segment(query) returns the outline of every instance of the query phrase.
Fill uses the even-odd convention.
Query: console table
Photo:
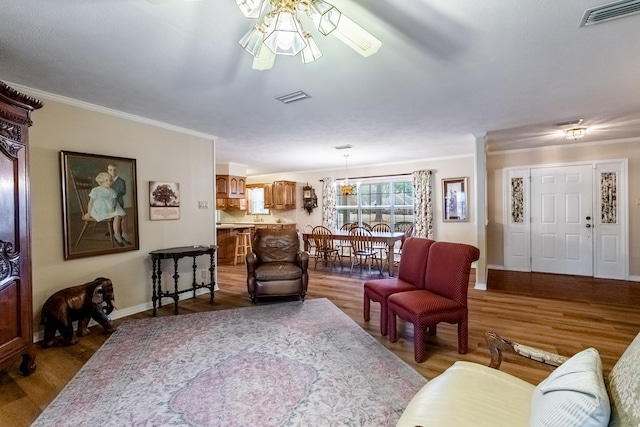
[[[178,314],[178,307],[179,295],[183,293],[192,291],[195,299],[197,289],[206,288],[210,290],[210,303],[212,304],[214,299],[215,273],[214,254],[217,248],[216,246],[188,246],[184,247],[179,247],[155,250],[150,253],[152,260],[152,275],[153,291],[152,295],[153,309],[153,316],[156,316],[157,312],[156,307],[162,307],[162,298],[173,298],[174,302],[174,314]],[[191,287],[187,289],[179,290],[178,285],[179,274],[178,271],[178,263],[180,259],[186,257],[192,257],[193,279]],[[161,267],[163,259],[173,259],[174,271],[173,277],[174,281],[174,291],[163,291],[162,286],[162,269]],[[210,283],[197,283],[196,271],[197,269],[196,257],[209,254],[209,267]]]

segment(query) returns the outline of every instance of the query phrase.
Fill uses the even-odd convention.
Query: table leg
[[[178,315],[178,304],[179,300],[178,285],[179,274],[178,273],[178,258],[174,256],[173,261],[174,259],[174,276],[173,274],[174,282],[174,291],[173,295],[174,303],[174,314]]]
[[[210,304],[213,304],[214,300],[214,296],[215,280],[214,281],[215,273],[214,254],[213,249],[210,253],[210,265],[209,269],[210,275],[210,281],[209,285],[210,291]]]
[[[394,242],[391,238],[387,243],[388,247],[387,259],[389,271],[389,277],[393,277],[394,275],[393,270],[394,258],[394,254],[395,240]]]
[[[157,280],[156,268],[157,264],[159,261],[154,257],[152,260],[152,294],[153,312],[153,316],[156,316],[157,313],[156,306],[158,298],[156,291],[156,278]]]
[[[193,275],[192,285],[193,293],[193,298],[196,298],[196,291],[198,283],[197,282],[197,276],[196,278],[197,271],[196,256],[193,256],[193,265],[192,263]]]

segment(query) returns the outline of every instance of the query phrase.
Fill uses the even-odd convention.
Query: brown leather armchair
[[[247,274],[247,287],[249,295],[253,304],[261,297],[299,295],[301,300],[304,301],[308,285],[308,272],[309,256],[307,252],[300,250],[300,244],[298,233],[294,230],[266,229],[257,229],[253,241],[252,251],[246,256]]]

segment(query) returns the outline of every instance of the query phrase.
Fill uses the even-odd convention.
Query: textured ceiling
[[[213,0],[152,4],[145,0],[31,0],[3,2],[0,32],[0,80],[113,109],[213,136],[217,144],[217,163],[246,163],[249,175],[288,171],[342,168],[345,154],[331,147],[352,143],[348,165],[355,166],[463,155],[473,152],[474,133],[487,132],[489,151],[566,144],[554,123],[581,117],[590,128],[583,142],[640,137],[640,14],[584,28],[578,26],[585,10],[607,0],[481,0],[329,0],[383,42],[380,52],[365,59],[331,36],[314,35],[324,57],[304,66],[298,57],[278,57],[273,69],[261,72],[251,69],[251,56],[236,43],[253,23],[242,17],[233,0]],[[304,90],[312,99],[284,105],[273,98],[297,90]],[[310,20],[302,16],[302,25],[313,33]]]

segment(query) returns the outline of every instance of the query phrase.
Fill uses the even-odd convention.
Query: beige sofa
[[[443,373],[426,384],[412,399],[396,425],[400,427],[435,426],[582,426],[640,426],[640,332],[629,346],[614,367],[606,380],[602,377],[602,366],[598,352],[593,348],[584,350],[569,359],[501,339],[490,332],[487,339],[492,353],[492,367],[500,367],[502,351],[511,351],[532,359],[558,366],[548,377],[536,386],[494,368],[463,361],[457,362]]]

